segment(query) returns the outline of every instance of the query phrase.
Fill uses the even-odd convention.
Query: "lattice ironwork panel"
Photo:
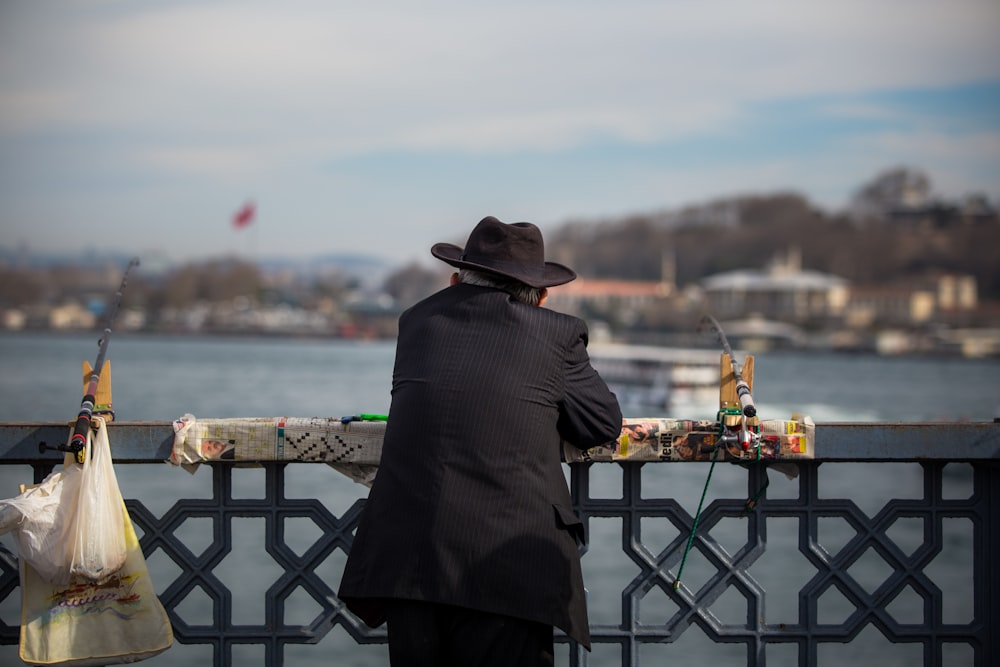
[[[237,471],[226,465],[212,466],[213,485],[211,498],[179,500],[158,519],[139,498],[125,501],[147,559],[167,557],[175,566],[176,576],[158,595],[169,615],[177,643],[212,645],[215,665],[234,665],[233,647],[242,644],[262,645],[267,666],[284,665],[283,648],[289,644],[316,644],[339,623],[357,643],[385,643],[385,629],[371,630],[346,610],[334,592],[339,581],[326,581],[316,570],[338,549],[346,557],[364,501],[358,500],[338,518],[318,500],[285,497],[285,463],[265,464],[264,495],[256,498],[236,498],[233,492],[233,476]],[[235,620],[241,610],[234,608],[232,584],[225,583],[226,559],[234,553],[234,522],[245,519],[264,521],[264,550],[273,559],[277,576],[265,586],[262,623],[243,623]],[[19,597],[17,559],[4,549],[0,556],[0,593]],[[293,520],[309,520],[318,528],[316,540],[305,548],[286,543],[286,526]],[[211,539],[206,546],[193,547],[185,542],[184,525],[193,521],[210,521]],[[305,595],[317,611],[311,622],[295,624],[286,621],[288,603],[294,592],[298,609]],[[0,628],[1,642],[17,644],[19,627],[5,624]]]
[[[703,475],[708,467],[698,464],[581,464],[570,466],[573,497],[591,538],[584,550],[585,574],[590,596],[594,652],[590,655],[562,636],[571,665],[664,664],[676,650],[689,653],[693,636],[709,644],[706,654],[728,656],[719,664],[839,664],[824,649],[852,644],[874,632],[887,643],[912,648],[910,664],[941,665],[957,654],[963,664],[994,665],[1000,620],[1000,577],[993,566],[998,555],[995,517],[1000,509],[1000,471],[989,461],[959,464],[969,469],[969,492],[953,498],[944,493],[945,463],[904,463],[917,470],[918,490],[907,497],[891,497],[878,508],[859,507],[848,492],[823,493],[822,482],[839,463],[801,463],[796,481],[782,483],[783,494],[766,485],[778,472],[760,465],[726,467],[731,483],[712,486],[693,539],[680,587],[674,585],[694,521],[694,508],[679,501],[672,486],[644,482],[644,473]],[[169,560],[176,575],[158,583],[179,644],[210,644],[216,665],[233,664],[234,647],[251,644],[263,647],[266,665],[284,665],[289,644],[316,644],[339,623],[356,643],[384,643],[385,630],[371,631],[345,610],[334,593],[338,582],[320,575],[327,561],[345,557],[364,501],[356,501],[338,517],[318,499],[285,497],[286,465],[276,463],[263,466],[263,491],[254,498],[235,497],[233,477],[239,473],[227,465],[213,465],[211,497],[178,500],[158,518],[139,497],[126,501],[147,559]],[[245,520],[264,525],[263,546],[272,563],[256,583],[263,591],[263,618],[257,623],[244,620],[227,567],[240,548],[234,541],[234,525]],[[0,548],[0,601],[19,598],[17,561],[9,552]],[[290,539],[285,528],[294,521],[313,523],[316,529],[306,544]],[[619,490],[611,495],[593,492],[595,465],[601,476],[616,476]],[[968,600],[957,599],[950,577],[958,573],[973,583]],[[0,622],[0,644],[17,644],[18,626]],[[188,534],[190,525],[210,525],[199,543]],[[598,561],[599,550],[613,550],[613,557]],[[760,494],[755,507],[748,512],[746,500]],[[307,621],[300,618],[303,607],[315,611]],[[798,573],[785,563],[797,559]]]
[[[915,498],[891,498],[871,516],[849,499],[820,497],[820,473],[842,464],[798,463],[797,492],[788,497],[771,499],[760,492],[768,486],[768,470],[760,463],[748,466],[745,496],[710,500],[701,514],[688,558],[700,560],[701,572],[693,584],[685,574],[678,589],[674,585],[696,517],[671,497],[658,497],[643,487],[643,464],[621,464],[621,496],[609,498],[591,494],[591,476],[580,467],[572,477],[573,497],[592,537],[592,525],[610,517],[621,523],[621,549],[638,573],[621,587],[621,623],[593,623],[591,627],[595,649],[614,647],[623,665],[658,664],[683,655],[670,652],[670,645],[682,643],[693,625],[713,644],[737,645],[724,654],[736,664],[765,665],[771,655],[771,664],[837,664],[824,658],[823,650],[850,644],[873,628],[889,645],[911,644],[908,664],[949,665],[949,656],[960,655],[964,664],[995,665],[998,620],[995,515],[998,506],[997,469],[989,463],[959,464],[972,470],[971,494],[963,498],[945,498],[942,492],[943,463],[902,464],[918,468],[923,488]],[[798,590],[793,618],[770,622],[765,587],[758,579],[771,568],[788,568],[787,554],[778,559],[770,555],[768,525],[781,523],[782,533],[771,537],[796,540],[799,559],[813,575],[788,582]],[[950,595],[967,595],[968,618],[950,620],[945,599],[953,581],[935,582],[938,573],[952,580],[957,571],[966,589]],[[675,538],[653,547],[644,542],[643,528],[659,523],[671,527]],[[954,540],[968,545],[966,556],[953,563]],[[769,579],[783,586],[782,573],[771,572]],[[576,664],[587,664],[585,656],[576,655]],[[592,610],[607,602],[590,600]],[[840,543],[826,533],[841,532]],[[596,578],[585,570],[589,587]],[[650,597],[661,603],[647,606]],[[715,535],[723,532],[725,545]],[[709,466],[697,466],[703,475]]]

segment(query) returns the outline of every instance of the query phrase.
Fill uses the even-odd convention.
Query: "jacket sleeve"
[[[565,375],[565,394],[560,409],[558,428],[563,440],[580,449],[585,449],[612,441],[619,437],[622,425],[622,416],[618,400],[591,364],[586,348],[588,338],[586,326],[581,319],[577,333],[567,349]]]

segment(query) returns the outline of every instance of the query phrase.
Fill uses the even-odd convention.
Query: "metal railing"
[[[569,465],[572,496],[591,538],[583,556],[591,603],[592,655],[557,632],[560,655],[569,664],[665,664],[673,647],[686,645],[693,634],[722,648],[732,664],[836,664],[828,650],[874,636],[890,647],[906,647],[905,664],[998,664],[1000,657],[1000,540],[996,530],[1000,513],[1000,424],[949,423],[945,424],[818,424],[814,460],[791,464],[795,479],[773,494],[766,463],[726,466],[738,483],[721,486],[723,496],[708,503],[700,517],[681,586],[674,585],[694,520],[693,511],[670,496],[670,487],[650,481],[666,463],[590,463]],[[263,489],[250,499],[234,492],[234,465],[211,463],[212,492],[205,497],[179,499],[158,517],[140,497],[125,500],[145,554],[173,564],[174,578],[156,582],[179,644],[210,645],[215,666],[234,664],[239,647],[255,644],[269,666],[295,663],[286,653],[292,645],[317,644],[339,625],[358,644],[385,643],[384,628],[372,631],[347,611],[334,594],[338,581],[322,574],[330,560],[342,560],[350,548],[363,499],[335,513],[319,499],[286,496],[288,463],[262,463]],[[242,517],[265,523],[265,550],[277,567],[266,585],[263,623],[241,623],[222,565],[233,550],[233,523]],[[850,462],[906,464],[918,472],[918,491],[864,510],[849,495],[830,497],[820,489],[828,471]],[[66,424],[0,424],[0,465],[30,464],[37,482],[59,461],[54,455],[40,463],[37,443],[65,441]],[[172,429],[165,423],[117,423],[109,426],[118,465],[161,463],[170,453]],[[19,599],[18,567],[14,554],[0,548],[0,602]],[[191,546],[182,527],[192,519],[209,520],[212,534],[206,548]],[[285,527],[293,520],[309,520],[319,529],[309,544],[289,544]],[[599,571],[592,549],[620,548],[614,575]],[[207,598],[211,611],[201,618],[187,610],[191,596]],[[0,644],[17,644],[19,627],[0,623]],[[315,614],[307,621],[300,620],[303,595]],[[785,611],[767,608],[782,588]],[[596,583],[603,589],[600,613],[593,613]],[[707,464],[683,463],[702,480]]]

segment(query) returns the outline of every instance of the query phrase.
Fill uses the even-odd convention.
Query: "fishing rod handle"
[[[88,393],[83,399],[81,408],[74,426],[73,434],[70,441],[70,446],[73,451],[82,451],[86,445],[87,437],[91,423],[93,410],[96,400],[94,394]]]
[[[754,417],[757,413],[755,405],[748,383],[741,379],[736,386],[736,390],[744,416],[749,417]]]

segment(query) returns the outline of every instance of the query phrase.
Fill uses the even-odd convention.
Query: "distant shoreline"
[[[361,345],[376,344],[395,344],[395,337],[346,336],[306,332],[285,332],[222,330],[209,331],[169,330],[144,330],[112,331],[112,344],[115,338],[156,338],[188,338],[280,341],[322,341]],[[975,357],[966,356],[958,352],[943,349],[910,351],[886,354],[871,348],[859,347],[800,346],[796,347],[776,347],[768,349],[750,350],[751,354],[758,355],[807,356],[816,354],[834,356],[908,360],[952,360],[972,363],[984,361],[997,363],[1000,359],[998,355]],[[67,338],[93,335],[97,341],[103,333],[101,329],[76,329],[26,328],[22,329],[0,329],[0,337],[29,336],[63,337]],[[683,344],[663,344],[662,347],[673,348],[715,350],[716,346],[712,344],[692,344],[686,339]]]

